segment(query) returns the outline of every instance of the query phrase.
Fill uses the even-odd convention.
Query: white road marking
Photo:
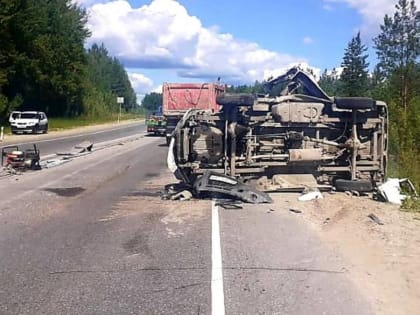
[[[224,295],[223,282],[223,275],[222,260],[220,240],[220,233],[219,220],[218,207],[213,199],[212,204],[212,274],[211,283],[212,315],[224,315],[225,313]]]

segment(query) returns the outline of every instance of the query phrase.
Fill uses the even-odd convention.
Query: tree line
[[[87,12],[69,0],[0,0],[0,123],[4,122],[12,110],[32,110],[45,111],[48,115],[63,117],[106,115],[113,111],[117,111],[118,106],[116,96],[124,96],[123,110],[129,110],[136,107],[136,97],[123,65],[115,58],[111,58],[103,45],[93,45],[88,51],[84,47],[85,41],[91,35],[86,25],[87,21]]]

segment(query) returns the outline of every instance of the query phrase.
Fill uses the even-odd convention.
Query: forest
[[[136,96],[123,66],[116,58],[109,56],[107,49],[102,45],[93,44],[88,50],[83,46],[90,33],[86,26],[87,14],[85,10],[68,0],[0,0],[0,125],[6,121],[10,112],[14,110],[36,110],[45,112],[51,117],[105,116],[118,111],[117,96],[124,97],[123,109],[127,111],[137,107]]]

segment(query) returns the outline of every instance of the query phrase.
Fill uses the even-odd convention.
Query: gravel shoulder
[[[306,202],[299,202],[296,197],[283,199],[282,195],[274,195],[276,202],[286,204],[288,208],[302,211],[298,215],[318,232],[319,236],[330,248],[338,253],[344,258],[349,276],[359,288],[371,301],[377,314],[417,314],[420,307],[420,271],[419,267],[420,251],[420,214],[403,212],[397,206],[385,203],[377,202],[367,197],[360,197],[350,196],[341,193],[331,194],[326,193],[322,199]],[[368,217],[371,213],[376,215],[382,224],[378,224]]]

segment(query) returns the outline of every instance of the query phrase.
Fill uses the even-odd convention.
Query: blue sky
[[[393,14],[396,0],[232,0],[228,1],[216,0],[74,0],[72,1],[86,8],[89,15],[88,26],[92,34],[86,45],[103,42],[112,56],[119,58],[125,66],[131,81],[139,97],[152,91],[158,91],[163,82],[213,82],[220,76],[223,82],[229,84],[251,83],[282,71],[291,65],[299,63],[312,68],[318,73],[325,69],[339,68],[347,43],[360,30],[364,42],[369,48],[371,66],[376,62],[373,47],[372,38],[377,35],[385,13]]]

